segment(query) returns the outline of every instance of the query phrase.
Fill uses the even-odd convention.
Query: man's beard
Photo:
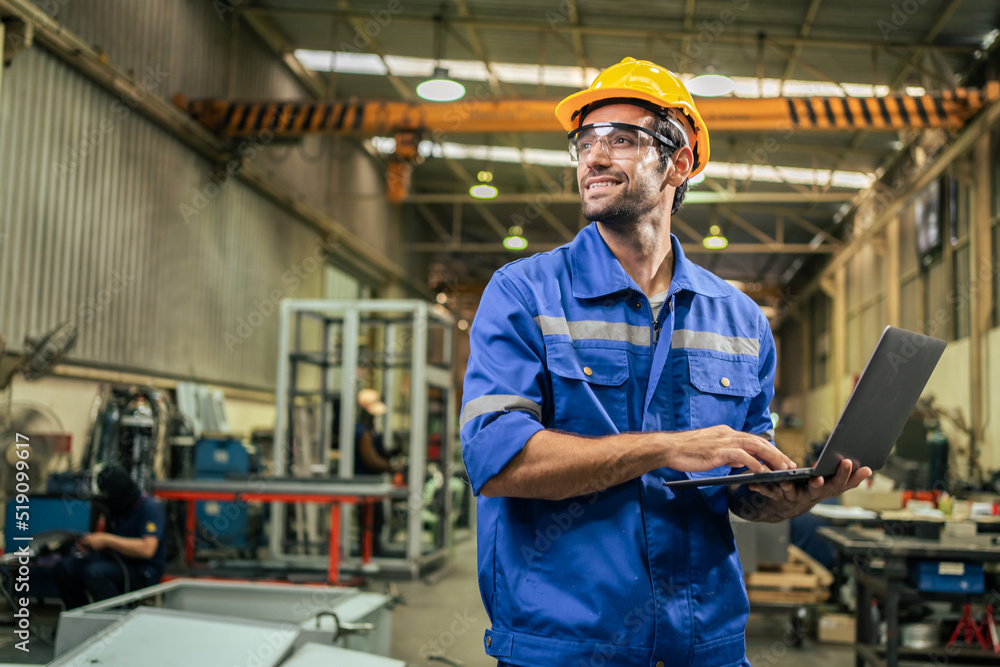
[[[641,215],[651,210],[655,205],[655,194],[648,183],[637,183],[633,181],[629,181],[627,186],[624,182],[616,188],[630,188],[612,200],[588,203],[581,195],[582,215],[590,222],[599,221],[609,227],[623,229],[633,225],[637,223]]]

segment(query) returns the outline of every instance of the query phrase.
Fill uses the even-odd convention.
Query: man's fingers
[[[851,474],[846,486],[846,490],[858,487],[861,483],[872,475],[871,469],[867,467],[863,467]]]
[[[758,437],[754,436],[750,436],[742,440],[741,445],[751,454],[760,460],[772,470],[782,470],[794,467],[794,463],[785,455],[769,443]]]
[[[740,468],[745,467],[751,472],[763,472],[767,471],[766,466],[760,463],[753,455],[742,449],[733,449],[728,451],[728,455],[724,464],[734,468]]]
[[[783,493],[779,486],[772,484],[751,484],[747,486],[749,490],[760,494],[772,500],[779,502],[784,501]]]

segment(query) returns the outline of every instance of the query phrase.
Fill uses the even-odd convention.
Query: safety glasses
[[[673,150],[678,148],[671,140],[659,133],[640,126],[625,123],[611,122],[600,122],[582,126],[567,134],[570,158],[575,162],[587,158],[596,145],[600,143],[608,156],[612,158],[633,158],[645,156],[654,146],[654,140],[661,142]]]

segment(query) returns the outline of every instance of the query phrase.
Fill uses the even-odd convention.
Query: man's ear
[[[689,175],[693,168],[694,158],[692,150],[689,147],[685,146],[680,148],[675,152],[671,161],[671,167],[668,171],[667,176],[667,183],[674,188],[681,186],[688,179]]]

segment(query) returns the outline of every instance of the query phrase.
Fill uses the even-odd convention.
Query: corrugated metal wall
[[[70,318],[79,322],[80,336],[71,358],[84,363],[261,388],[273,388],[276,350],[276,297],[317,297],[322,293],[321,247],[315,233],[239,182],[217,188],[209,176],[215,167],[41,48],[20,53],[5,72],[0,97],[0,331],[16,350],[26,334],[41,333]],[[152,93],[167,98],[180,89],[193,97],[225,94],[229,27],[216,16],[212,3],[198,0],[140,3],[110,1],[66,4],[55,18],[107,52],[111,61],[141,77],[147,71],[165,72]],[[331,139],[313,138],[298,146],[269,146],[256,164],[303,199],[336,215],[341,206],[329,197],[334,158],[352,173],[360,152],[352,146],[335,151]],[[301,96],[301,91],[282,64],[243,25],[238,83],[256,96]],[[371,229],[377,239],[395,238],[400,216],[383,202],[367,210],[366,220],[343,219],[349,227]]]

